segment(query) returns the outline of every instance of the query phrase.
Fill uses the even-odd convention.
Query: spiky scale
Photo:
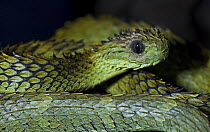
[[[70,108],[68,105],[65,109],[63,109],[64,107],[59,101],[66,101],[63,99],[63,95],[61,99],[57,100],[53,104],[55,103],[56,105],[52,107],[49,107],[45,105],[50,104],[51,101],[53,101],[53,99],[51,97],[53,97],[53,95],[49,94],[48,98],[47,95],[39,96],[37,98],[32,98],[35,99],[35,101],[33,105],[36,106],[41,106],[37,109],[38,114],[41,114],[42,112],[46,112],[48,110],[48,108],[51,109],[50,115],[55,115],[56,119],[58,118],[63,118],[59,120],[54,121],[54,118],[52,116],[51,117],[42,116],[43,118],[39,118],[39,116],[33,116],[34,120],[31,120],[31,122],[27,122],[27,120],[25,120],[26,125],[31,125],[30,128],[33,126],[32,128],[37,128],[36,130],[40,130],[41,131],[42,128],[50,128],[48,130],[50,130],[53,127],[53,128],[63,129],[63,127],[60,124],[62,124],[63,122],[60,121],[66,121],[68,125],[62,125],[69,128],[64,128],[64,130],[70,130],[70,131],[83,131],[86,129],[95,129],[98,131],[104,129],[108,131],[122,131],[128,128],[127,124],[129,124],[129,127],[131,127],[133,130],[137,130],[145,127],[148,128],[154,125],[153,129],[155,127],[157,127],[157,129],[163,129],[163,126],[168,126],[164,123],[164,125],[161,124],[162,121],[165,121],[165,116],[154,116],[153,118],[152,116],[149,116],[146,118],[145,117],[150,112],[148,109],[144,109],[145,107],[138,107],[141,106],[138,103],[142,103],[143,105],[148,104],[152,102],[155,102],[148,106],[148,108],[151,108],[151,114],[154,112],[153,110],[159,110],[155,108],[160,105],[165,105],[160,108],[160,112],[155,113],[155,115],[160,115],[161,114],[161,110],[167,110],[173,107],[173,106],[178,106],[179,103],[174,100],[169,98],[169,99],[160,99],[156,101],[151,101],[152,97],[146,97],[144,101],[137,101],[138,102],[136,105],[134,105],[137,109],[144,109],[145,111],[141,113],[141,111],[137,111],[138,114],[142,115],[143,117],[136,117],[128,118],[134,115],[134,112],[130,111],[128,105],[125,106],[124,104],[123,107],[119,108],[119,109],[126,110],[117,116],[118,118],[112,121],[113,117],[117,117],[113,116],[112,118],[109,116],[112,115],[112,113],[109,113],[106,110],[102,109],[100,110],[100,114],[97,113],[97,116],[93,116],[93,114],[90,119],[86,119],[86,121],[84,121],[84,117],[88,117],[84,115],[88,112],[88,110],[90,103],[87,103],[81,106],[79,102],[70,102],[67,101],[69,104],[71,104],[72,106],[76,106],[76,108],[79,108],[80,110],[74,109],[72,111],[70,111],[66,108]],[[40,59],[39,57],[41,56],[28,56],[28,58],[26,57],[26,61],[27,59],[30,61],[27,61],[29,65],[27,65],[27,68],[34,74],[34,72],[42,70],[42,67],[45,74],[46,72],[50,72],[51,76],[44,77],[47,80],[43,82],[49,82],[42,85],[39,83],[32,86],[30,86],[29,91],[38,91],[38,92],[46,91],[46,90],[55,91],[57,90],[62,92],[66,87],[67,89],[72,89],[67,87],[67,80],[73,77],[71,74],[75,72],[71,70],[74,70],[75,68],[79,66],[83,66],[83,68],[91,68],[87,65],[83,63],[80,63],[81,61],[87,60],[87,58],[81,59],[82,57],[80,56],[82,54],[78,52],[76,50],[75,55],[77,56],[69,56],[68,58],[66,56],[64,60],[59,60],[57,55],[52,55],[53,59],[48,60],[49,58],[47,58],[47,62],[45,61],[46,58],[45,57],[43,62],[43,58]],[[126,31],[127,34],[123,36],[122,35],[115,35],[115,38],[109,40],[112,41],[113,40],[121,41],[121,43],[123,42],[128,42],[127,39],[134,39],[137,38],[137,36],[143,35],[144,32],[146,35],[151,35],[149,37],[141,36],[142,41],[148,40],[147,39],[154,40],[155,37],[157,38],[161,37],[160,32],[158,31],[158,34],[156,29],[152,29],[152,32],[148,33],[148,30],[141,31],[139,30],[139,34],[136,34],[136,31],[131,31],[131,30]],[[150,93],[158,92],[159,89],[150,89],[149,91],[147,83],[143,78],[145,77],[140,77],[142,80],[138,80],[144,82],[146,85],[142,85],[143,88],[140,88],[141,90],[135,90],[130,88],[133,88],[134,83],[131,81],[130,85],[128,84],[130,81],[133,74],[128,74],[128,78],[129,80],[123,81],[123,83],[119,83],[120,87],[121,85],[124,85],[124,82],[129,82],[125,84],[128,85],[125,87],[125,91],[129,93],[142,92],[142,89],[146,91],[143,92],[147,92],[150,91]],[[177,130],[189,131],[189,127],[188,126],[184,126],[188,123],[185,120],[182,120],[185,116],[180,116],[179,122],[171,121],[171,123],[168,128],[172,125],[173,127],[170,130],[172,129],[176,131]],[[46,44],[46,42],[37,43],[28,49],[32,51],[40,46],[42,47],[40,51],[38,51],[39,53],[47,54],[48,57],[50,56],[50,52],[48,52],[45,50],[51,47],[50,45],[55,46],[57,44],[52,41]],[[65,61],[65,59],[70,59],[71,62],[79,63],[78,65],[73,65],[70,67],[70,69],[72,72],[69,75],[68,72],[63,72],[68,65],[68,63],[63,62]],[[23,130],[25,128],[27,130],[27,126],[21,126],[21,123],[17,123],[18,124],[17,127],[11,127],[2,128],[6,130],[10,129],[20,131]],[[100,101],[101,104],[103,105],[99,105],[99,108],[104,108],[104,105],[109,105],[105,103],[109,103],[110,102],[110,98],[112,100],[115,100],[111,98],[115,98],[115,97],[109,97],[109,100],[106,97],[105,100]],[[75,83],[75,87],[79,87],[83,83],[83,84],[87,84],[82,82],[78,82],[78,81],[69,81],[69,85]],[[86,74],[84,75],[77,73],[78,77],[80,77],[81,80],[83,77],[85,79],[89,77],[87,75],[90,73],[90,71],[86,72]],[[126,100],[126,104],[127,102],[131,102],[132,103],[139,99],[134,97],[129,98],[129,100]],[[63,113],[70,112],[68,115],[63,117],[60,117],[58,115],[60,115],[62,113],[62,110],[64,110],[65,112]],[[42,66],[43,64],[50,63],[51,68],[49,66],[48,68],[44,68]],[[92,100],[96,102],[91,103],[91,105],[98,101],[98,100],[102,99],[97,99],[97,97],[94,97],[94,99],[88,99],[88,102],[89,100]],[[189,124],[191,124],[192,130],[197,130],[196,125],[195,126],[188,122]],[[133,124],[132,119],[139,119],[135,120],[138,123],[138,121],[140,121],[139,124]],[[142,75],[146,75],[146,73],[143,73],[141,71],[139,71],[135,75],[142,74]],[[57,53],[59,54],[60,49],[62,51],[62,49],[56,48],[51,50],[59,51]],[[12,85],[9,86],[17,87],[18,86],[17,83],[12,83]],[[175,107],[176,110],[173,110],[173,113],[176,113],[179,112],[177,107]],[[20,59],[21,56],[17,56],[16,54],[15,57],[19,58],[19,60],[26,64],[25,62]],[[78,96],[76,98],[85,101],[84,96],[81,98]],[[16,90],[16,91],[20,92],[25,89],[22,87],[22,89],[19,87],[20,89]],[[44,106],[40,105],[37,102],[41,100],[42,103]],[[65,47],[65,42],[60,42],[61,45]],[[93,111],[93,108],[95,108],[96,105],[95,104],[89,112]],[[121,44],[121,47],[126,48],[126,45]],[[120,67],[114,68],[115,70],[118,70],[123,68],[119,68]],[[149,85],[153,87],[154,84],[149,82]],[[39,75],[35,76],[36,79],[38,79],[40,76]],[[148,80],[151,81],[151,78],[157,80],[157,79],[150,77]],[[180,109],[180,111],[187,110],[185,106],[185,109]],[[120,99],[118,103],[123,100],[124,97]],[[96,121],[96,123],[92,123],[91,126],[89,122],[93,122]],[[181,125],[176,125],[180,123],[184,124],[182,127]],[[13,91],[14,92],[15,89],[14,88],[8,91]],[[99,52],[100,50],[94,50],[94,52]],[[59,69],[53,71],[55,67]],[[98,115],[102,116],[102,119],[98,117]],[[56,60],[54,65],[52,61]],[[118,66],[119,64],[126,64],[126,63],[118,63]],[[15,70],[24,70],[19,68]],[[86,70],[83,69],[83,70],[80,71],[85,72]],[[62,78],[67,76],[68,79]],[[115,126],[115,123],[119,123],[119,124]],[[174,117],[169,114],[169,117]],[[91,79],[87,81],[94,81]],[[142,86],[138,84],[136,84],[137,86]],[[127,119],[124,119],[124,117],[128,117]],[[206,127],[204,127],[202,129],[205,130]],[[160,83],[161,86],[163,85],[163,83]],[[106,61],[111,63],[112,61]],[[30,63],[36,63],[31,65]],[[115,74],[110,77],[112,77],[117,74]],[[26,83],[25,87],[28,87]],[[120,92],[117,89],[116,92]],[[30,101],[26,101],[28,104]],[[62,105],[62,107],[60,107],[58,105]],[[115,109],[118,109],[118,107],[115,107]],[[54,107],[56,110],[52,110]],[[61,108],[57,111],[57,108]],[[148,111],[148,113],[145,113],[145,111]],[[196,113],[192,114],[192,115],[196,115]],[[160,121],[160,123],[158,123],[156,121]],[[112,68],[107,68],[107,69],[112,69]],[[24,82],[20,84],[23,85]],[[188,113],[189,111],[183,113]],[[92,124],[94,125],[94,127],[92,127]],[[4,86],[7,86],[5,83]],[[76,75],[76,73],[72,75]],[[52,82],[52,84],[48,84]],[[166,93],[168,89],[166,89]],[[195,112],[196,110],[191,112]],[[79,112],[83,112],[83,113],[79,113]],[[84,125],[84,123],[88,123]],[[26,79],[28,76],[26,76]],[[57,79],[57,81],[54,80]],[[86,85],[83,85],[83,87]],[[59,87],[59,89],[56,88]],[[38,90],[35,89],[38,88]],[[59,97],[60,95],[57,95]],[[72,98],[72,96],[69,97]],[[134,99],[134,101],[131,100]],[[85,109],[81,110],[83,108]],[[205,117],[203,119],[205,120]],[[40,126],[37,128],[37,126]],[[155,35],[157,35],[157,37]],[[88,54],[86,54],[88,56]],[[26,112],[26,110],[24,110]]]

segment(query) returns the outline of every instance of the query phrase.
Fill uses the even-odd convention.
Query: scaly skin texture
[[[194,44],[185,42],[179,37],[175,35],[169,30],[165,30],[164,33],[167,37],[170,42],[173,43],[172,47],[170,51],[169,58],[165,61],[157,66],[147,69],[148,70],[160,76],[168,79],[168,81],[184,88],[188,91],[191,91],[199,93],[210,93],[209,88],[210,90],[209,72],[210,70],[208,62],[205,64],[205,58],[209,60],[209,52],[199,56],[199,47]],[[86,42],[93,42],[91,43],[85,43],[85,46],[101,40],[106,40],[106,37],[111,35],[111,34],[120,32],[123,29],[128,28],[132,29],[136,27],[140,28],[147,28],[151,26],[147,24],[142,22],[129,21],[129,24],[111,16],[101,16],[95,20],[92,16],[87,16],[78,19],[73,22],[66,22],[64,26],[56,31],[55,35],[51,38],[54,40],[68,40],[72,39],[77,40],[83,40]],[[187,43],[184,46],[183,43]],[[178,44],[173,44],[178,42]],[[164,70],[167,69],[167,72]],[[207,48],[200,48],[203,49]],[[91,28],[91,33],[90,31]]]
[[[86,95],[82,94],[56,93],[52,94],[45,93],[39,94],[29,93],[27,94],[10,94],[2,97],[0,101],[0,109],[1,113],[0,120],[0,130],[3,131],[72,131],[96,131],[100,132],[105,131],[125,131],[153,130],[178,132],[177,131],[205,132],[209,131],[208,121],[204,114],[197,109],[197,108],[181,102],[169,96],[153,95],[127,95],[121,96],[99,95]]]
[[[207,63],[198,68],[192,68],[184,71],[177,76],[177,84],[186,88],[190,91],[201,92],[205,94],[209,94],[210,92],[210,59],[210,50],[207,49],[201,46],[202,52],[207,59]]]
[[[87,15],[87,16],[79,18],[74,21],[69,22],[69,21],[65,23],[64,27],[57,29],[55,35],[50,39],[53,40],[59,41],[64,40],[73,40],[77,41],[84,40],[85,42],[89,42],[93,43],[98,42],[102,40],[106,40],[108,36],[111,36],[112,34],[121,32],[122,30],[129,29],[133,30],[136,28],[142,29],[145,28],[150,28],[151,26],[143,22],[129,21],[129,23],[127,23],[115,17],[107,15],[100,16],[99,15],[97,19],[90,15]],[[174,34],[168,29],[167,29],[163,32],[167,38],[170,42],[174,42],[175,40],[181,43],[185,43],[185,41],[181,38]],[[162,28],[161,31],[163,31]]]
[[[122,35],[116,35],[108,41],[90,50],[86,50],[83,52],[76,52],[74,55],[70,54],[66,54],[61,58],[57,58],[55,54],[47,57],[39,54],[43,53],[41,49],[37,55],[29,55],[25,53],[20,54],[17,47],[17,53],[14,49],[13,55],[8,55],[4,53],[1,54],[0,59],[1,73],[0,77],[1,83],[0,89],[1,93],[22,92],[32,92],[36,91],[41,92],[47,91],[58,92],[64,91],[73,92],[77,92],[86,90],[92,88],[97,85],[105,81],[130,69],[139,69],[147,66],[154,65],[158,63],[166,58],[168,53],[168,44],[165,38],[162,33],[157,33],[160,31],[156,28],[152,28],[141,30],[137,29],[134,31],[129,30],[120,34]],[[131,46],[134,41],[134,45],[137,40],[143,43],[142,47],[144,51],[138,54],[133,52]],[[43,52],[44,55],[55,50],[53,48],[51,51]],[[36,44],[39,46],[39,44],[44,47],[45,45],[41,43]],[[26,52],[29,50],[24,48]],[[47,45],[51,43],[46,43]]]
[[[52,39],[48,41],[41,42],[37,41],[5,48],[0,56],[1,60],[0,65],[0,87],[1,93],[8,93],[1,95],[0,106],[0,125],[1,131],[95,131],[127,131],[148,130],[171,131],[209,131],[209,122],[206,115],[201,112],[197,107],[209,112],[209,96],[189,93],[178,93],[178,89],[164,82],[150,73],[139,70],[138,69],[156,64],[165,59],[168,53],[168,42],[161,30],[154,28],[123,31],[120,35],[115,35],[102,44],[94,40],[94,44],[98,44],[85,50],[78,50],[73,53],[68,53],[77,49],[71,46],[75,44],[79,45],[79,49],[91,41],[80,41],[62,40]],[[94,95],[78,94],[62,93],[63,91],[74,92],[90,89],[99,86],[105,89],[106,92],[113,94],[133,94],[131,95],[119,95],[115,96],[107,95]],[[134,95],[142,93],[159,94],[161,95]],[[141,46],[141,51],[135,49]],[[42,93],[47,91],[51,93]]]

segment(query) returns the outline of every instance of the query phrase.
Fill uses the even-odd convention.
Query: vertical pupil
[[[131,48],[133,52],[138,53],[138,54],[143,52],[145,48],[144,44],[139,40],[135,40],[131,42]]]
[[[139,42],[136,42],[136,46],[135,44],[136,48],[135,46],[136,52],[136,53],[140,53],[141,48]]]

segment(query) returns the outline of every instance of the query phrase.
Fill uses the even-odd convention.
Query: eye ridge
[[[144,52],[145,48],[145,46],[142,41],[138,40],[133,40],[130,45],[131,50],[135,53],[140,54]]]

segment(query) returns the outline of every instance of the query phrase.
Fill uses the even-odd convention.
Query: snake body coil
[[[0,101],[0,109],[1,113],[0,120],[0,127],[1,131],[94,131],[112,131],[145,130],[174,131],[197,131],[208,132],[209,126],[206,124],[208,121],[204,114],[197,109],[197,108],[181,102],[169,96],[153,95],[135,95],[137,96],[129,95],[121,96],[99,95],[72,94],[66,93],[53,93],[37,94],[11,94],[1,98],[5,99]]]
[[[1,53],[0,58],[0,92],[2,93],[0,101],[0,130],[3,131],[127,131],[148,130],[171,131],[210,131],[209,122],[206,115],[201,112],[197,107],[209,110],[208,104],[209,100],[208,96],[195,94],[186,94],[182,93],[172,94],[170,93],[177,92],[177,88],[170,86],[150,73],[144,72],[138,69],[145,67],[155,65],[162,61],[167,57],[169,48],[167,39],[159,28],[151,28],[128,30],[122,32],[118,35],[108,38],[108,40],[91,46],[91,48],[73,52],[74,47],[69,48],[69,45],[80,45],[82,48],[87,42],[78,42],[65,40],[59,41],[52,40],[41,42],[30,42],[25,44],[6,47]],[[78,92],[91,89],[100,86],[108,93],[113,95],[99,95],[91,94],[67,93],[68,92]],[[129,94],[127,95],[114,95],[115,94]]]

